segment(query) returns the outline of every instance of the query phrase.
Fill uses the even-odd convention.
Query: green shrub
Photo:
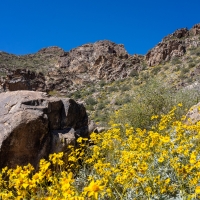
[[[180,64],[182,63],[180,59],[176,57],[174,57],[171,61],[171,62],[173,65]]]
[[[124,124],[128,123],[135,127],[148,128],[152,128],[153,124],[151,120],[151,116],[156,115],[160,115],[168,113],[171,108],[181,102],[183,105],[182,111],[177,113],[176,117],[178,118],[185,114],[186,110],[190,108],[190,107],[198,102],[200,96],[197,90],[183,90],[177,91],[168,87],[163,85],[161,81],[151,79],[147,83],[136,90],[133,97],[131,98],[130,102],[125,105],[119,110],[117,115],[113,114],[110,119],[116,123],[120,123]]]
[[[108,87],[108,92],[114,92],[120,90],[115,86],[112,86]]]
[[[153,75],[157,75],[157,73],[161,70],[161,66],[157,65],[159,66],[152,67],[154,68],[151,70],[151,73],[153,73]]]
[[[55,90],[51,90],[53,91],[49,91],[48,94],[52,96],[56,96],[59,95],[59,92]]]
[[[129,103],[131,100],[131,98],[129,94],[125,94],[127,95],[124,95],[124,97],[118,97],[115,101],[115,105],[119,105],[119,106]]]
[[[120,88],[122,92],[130,90],[130,86],[126,85],[121,86]]]
[[[105,108],[105,103],[102,102],[97,105],[97,110],[101,110]]]
[[[181,67],[181,72],[179,76],[180,79],[183,80],[187,78],[188,77],[187,74],[190,70],[188,69],[190,68],[187,68],[183,67],[182,69]]]
[[[74,98],[77,99],[81,98],[81,94],[80,91],[77,91],[73,93]]]
[[[96,105],[97,102],[96,101],[93,97],[89,96],[91,97],[88,97],[85,101],[86,104],[89,105]]]
[[[140,77],[142,81],[143,80],[146,81],[150,76],[149,72],[146,72],[144,71],[140,73]]]
[[[99,111],[95,113],[94,120],[96,122],[102,123],[103,124],[108,121],[108,113],[106,111],[100,112],[102,111]]]
[[[187,78],[187,75],[183,73],[182,72],[179,76],[180,79],[183,80]]]
[[[188,64],[188,67],[191,68],[195,67],[195,63],[192,62]]]
[[[133,85],[137,86],[135,85],[139,85],[143,82],[139,79],[135,79],[134,81],[133,79],[133,83],[132,81]]]
[[[176,72],[180,70],[181,66],[182,65],[176,65],[173,69],[174,72]]]
[[[193,55],[200,56],[200,47],[196,48],[194,48],[190,50],[190,54]]]
[[[6,76],[7,73],[2,71],[0,72],[0,76],[4,76],[2,77]]]
[[[164,67],[164,70],[168,70],[169,68],[168,64],[167,66],[166,64]]]
[[[139,75],[137,70],[136,69],[132,69],[129,75],[130,77],[134,77]]]
[[[101,87],[102,87],[107,83],[103,80],[99,81],[100,88]]]
[[[86,105],[86,110],[93,111],[94,111],[94,109],[93,105]]]
[[[189,68],[184,67],[182,68],[181,69],[181,73],[185,74],[185,73],[189,72]]]

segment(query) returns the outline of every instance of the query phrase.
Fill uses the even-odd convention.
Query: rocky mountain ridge
[[[122,44],[116,44],[110,41],[105,40],[83,45],[66,52],[62,49],[58,47],[50,47],[42,49],[36,53],[23,56],[17,56],[3,52],[0,52],[0,72],[2,76],[0,81],[1,87],[1,91],[27,90],[46,91],[53,94],[55,93],[63,96],[76,91],[88,84],[94,84],[103,80],[107,82],[123,79],[136,76],[143,70],[150,69],[154,66],[179,58],[183,58],[189,49],[200,47],[200,24],[196,24],[189,30],[186,28],[176,30],[175,32],[167,36],[144,56],[135,54],[136,55],[129,55]]]

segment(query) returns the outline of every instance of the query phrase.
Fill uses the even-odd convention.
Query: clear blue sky
[[[24,54],[33,53],[44,47],[53,46],[58,46],[62,48],[66,51],[86,43],[107,39],[117,43],[124,44],[127,51],[131,54],[137,53],[144,54],[151,48],[155,46],[163,37],[179,28],[189,27],[190,28],[195,24],[200,22],[200,0],[112,0],[0,0],[0,51],[17,54]]]

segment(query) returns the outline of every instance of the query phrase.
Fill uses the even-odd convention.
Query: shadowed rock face
[[[30,163],[37,168],[38,163],[41,158],[46,158],[51,153],[65,150],[66,146],[70,143],[75,142],[75,138],[79,136],[85,137],[89,137],[88,124],[88,118],[84,106],[75,102],[71,99],[65,99],[51,98],[47,97],[45,93],[29,91],[17,91],[13,92],[0,93],[0,168],[5,166],[14,167],[17,165],[25,165]]]
[[[44,91],[46,90],[45,79],[44,75],[41,73],[32,72],[29,70],[23,69],[25,70],[19,69],[15,70],[10,70],[7,72],[7,76],[6,78],[1,80],[0,82],[1,86],[1,89],[0,89],[2,92],[7,91],[27,90],[38,91]]]

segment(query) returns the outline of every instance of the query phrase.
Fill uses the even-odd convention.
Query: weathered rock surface
[[[43,74],[42,73],[38,73],[28,70],[16,69],[18,70],[8,70],[7,73],[7,77],[3,79],[3,77],[0,81],[0,90],[1,92],[8,91],[27,90],[38,91],[45,91],[46,89],[45,78]]]
[[[142,67],[141,61],[143,60],[143,56],[135,55],[132,56],[127,53],[123,45],[118,45],[110,41],[105,40],[103,41],[99,41],[95,43],[83,45],[65,53],[58,61],[59,66],[57,70],[51,69],[53,70],[48,72],[47,85],[47,90],[49,91],[54,90],[59,91],[62,93],[67,93],[66,88],[70,88],[72,90],[77,88],[88,83],[96,82],[100,80],[110,81],[124,78],[130,75],[132,69],[140,70]]]
[[[0,93],[0,168],[5,166],[14,167],[17,165],[25,165],[29,163],[36,167],[41,158],[46,158],[51,153],[65,150],[67,145],[75,142],[75,138],[79,136],[85,137],[89,137],[88,122],[88,118],[84,106],[71,99],[63,99],[48,97],[44,92],[22,91],[16,91],[12,92]]]
[[[197,24],[193,26],[191,30],[192,34],[197,35],[199,35],[200,33],[200,24]]]
[[[171,58],[176,56],[177,57],[183,56],[186,50],[185,51],[185,46],[184,46],[182,41],[172,40],[171,41],[163,42],[160,43],[154,48],[147,53],[146,58],[147,62],[149,66],[153,66],[159,64],[163,61],[169,61]]]
[[[148,66],[152,66],[157,65],[163,62],[164,61],[168,61],[174,58],[175,57],[179,57],[183,56],[186,52],[188,48],[190,48],[200,46],[200,41],[196,38],[199,36],[200,32],[200,24],[195,24],[191,30],[189,30],[186,28],[179,29],[165,37],[165,38],[146,54],[145,58],[147,62]]]
[[[30,90],[45,91],[49,92],[54,90],[59,92],[61,95],[65,95],[69,93],[69,91],[74,91],[88,83],[92,83],[100,81],[100,80],[111,81],[124,78],[130,75],[133,70],[140,71],[143,66],[142,61],[144,56],[134,55],[132,56],[127,53],[123,45],[117,44],[110,41],[105,40],[103,41],[99,41],[95,43],[87,44],[81,46],[73,49],[68,52],[64,52],[60,47],[51,47],[42,49],[35,54],[18,57],[4,53],[0,53],[4,62],[0,63],[0,72],[7,74],[6,78],[2,78],[0,83],[1,85],[1,91],[10,91],[22,89]],[[12,59],[24,65],[25,60],[29,65],[33,66],[40,61],[39,69],[44,72],[45,76],[41,73],[32,73],[23,69],[19,69],[9,70],[8,66],[9,60],[12,61]]]
[[[188,124],[192,123],[193,124],[194,124],[199,121],[200,121],[200,103],[197,104],[191,107],[189,111],[186,116],[187,121],[185,122]]]

